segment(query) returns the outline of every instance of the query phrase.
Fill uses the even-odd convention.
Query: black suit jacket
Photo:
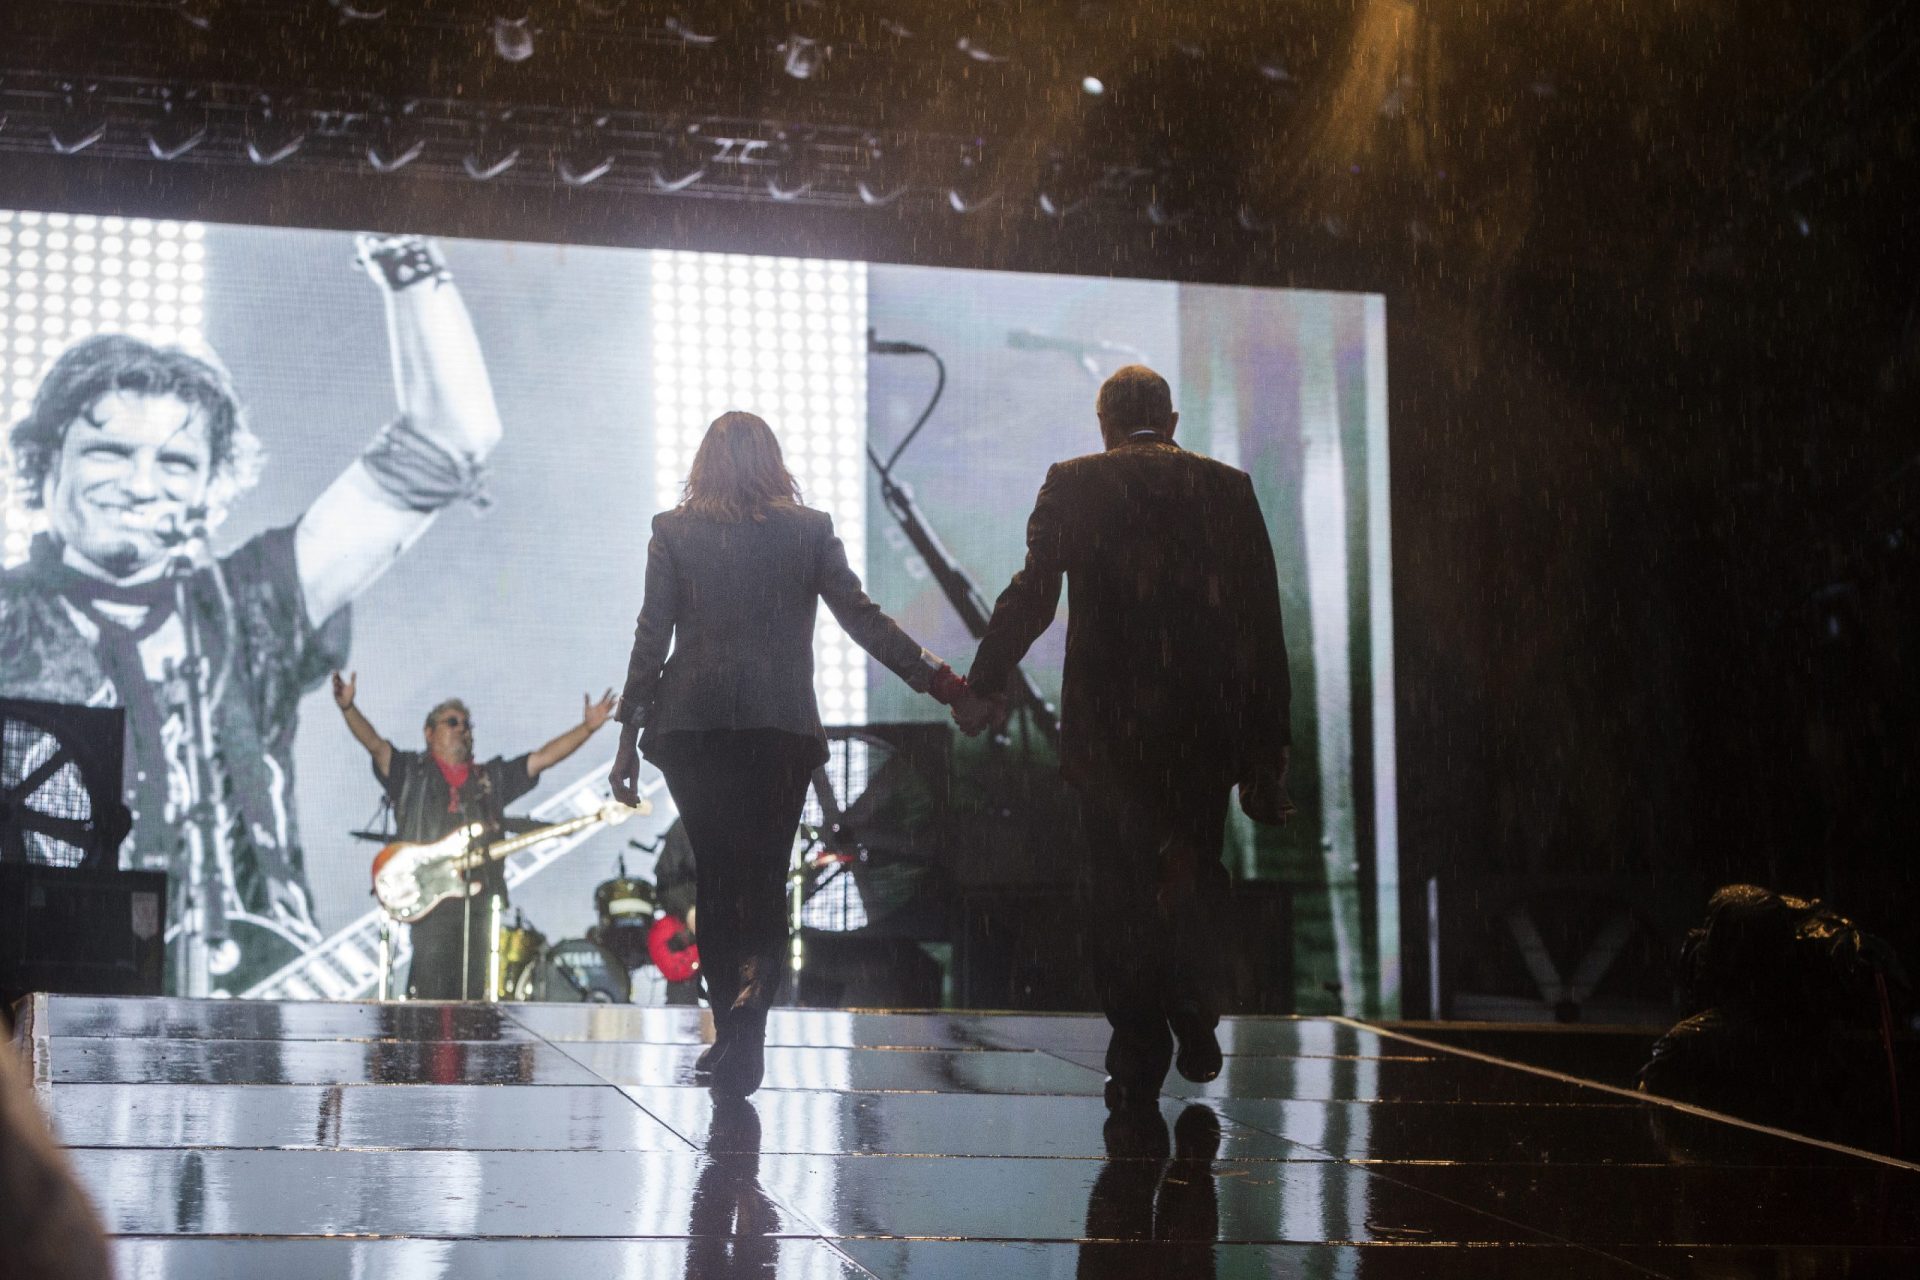
[[[1062,767],[1071,780],[1136,786],[1177,779],[1224,786],[1271,774],[1289,740],[1290,687],[1275,565],[1259,502],[1248,475],[1155,436],[1136,438],[1106,452],[1058,463],[1050,469],[1028,522],[1028,559],[997,601],[968,679],[978,693],[1000,692],[1018,661],[1055,617],[1063,576],[1071,593],[1061,721]]]
[[[814,694],[813,641],[817,603],[823,600],[852,639],[918,691],[926,691],[934,668],[922,649],[865,594],[826,513],[793,504],[770,509],[762,521],[719,522],[676,509],[655,516],[648,554],[645,591],[618,716],[643,725],[642,749],[656,748],[665,733],[714,729],[775,729],[816,739],[818,762],[828,755]]]

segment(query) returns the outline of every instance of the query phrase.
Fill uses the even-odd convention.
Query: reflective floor
[[[1780,1277],[1920,1275],[1920,1172],[1332,1020],[1246,1019],[1222,1027],[1227,1069],[1206,1087],[1172,1079],[1156,1118],[1113,1124],[1100,1097],[1104,1023],[1079,1017],[778,1011],[770,1021],[767,1084],[749,1103],[719,1103],[691,1080],[691,1064],[710,1028],[696,1010],[564,1006],[270,1004],[51,997],[36,1006],[28,1032],[57,1130],[114,1233],[123,1277],[942,1277]]]

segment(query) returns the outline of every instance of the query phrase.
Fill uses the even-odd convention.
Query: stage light
[[[247,116],[245,128],[245,149],[250,160],[256,165],[270,166],[288,158],[297,152],[306,142],[306,113],[292,103],[278,104],[270,94],[260,94]]]
[[[738,408],[759,413],[772,424],[809,502],[833,515],[856,573],[864,570],[865,486],[836,484],[835,478],[847,465],[860,466],[866,441],[864,361],[844,363],[828,375],[817,354],[807,355],[802,338],[810,316],[826,321],[825,295],[842,291],[858,305],[851,311],[833,314],[830,322],[865,341],[865,267],[856,263],[837,269],[796,259],[661,251],[653,254],[649,312],[652,337],[655,499],[662,508],[675,505],[690,460],[709,421],[722,410]],[[848,699],[842,716],[856,722],[865,716],[865,658],[827,617],[815,631],[815,663],[817,672],[838,671]],[[796,390],[804,378],[828,376],[834,398],[825,404]],[[698,324],[687,314],[697,308]]]
[[[522,10],[510,15],[496,13],[491,19],[490,30],[495,53],[505,61],[518,64],[527,61],[534,53],[534,32],[531,15]]]
[[[376,171],[384,174],[396,171],[415,160],[425,148],[426,140],[417,117],[417,103],[408,100],[381,116],[375,127],[375,135],[366,152],[368,162]]]
[[[705,176],[712,151],[696,123],[670,131],[663,140],[660,153],[653,162],[651,168],[654,182],[661,189],[672,192],[685,190]]]
[[[811,144],[805,136],[781,132],[769,148],[771,167],[766,186],[769,196],[778,201],[787,201],[799,198],[812,189],[818,179],[818,170],[813,160]]]
[[[478,181],[487,181],[502,175],[512,168],[520,158],[521,148],[505,135],[511,126],[512,114],[509,109],[490,116],[481,116],[474,122],[471,145],[462,160],[462,167],[469,176]]]
[[[704,47],[718,42],[722,28],[721,16],[712,5],[699,3],[695,0],[676,5],[663,16],[662,23],[667,30],[688,45]]]
[[[605,176],[614,166],[615,159],[611,148],[604,135],[610,120],[608,116],[602,115],[575,123],[555,159],[556,171],[563,182],[574,187],[586,186]]]
[[[377,0],[329,0],[330,4],[345,22],[371,22],[380,20],[386,17],[390,6]]]
[[[75,154],[95,144],[104,136],[106,129],[105,115],[95,101],[98,85],[90,82],[66,81],[59,84],[60,102],[54,121],[49,125],[49,140],[55,151],[64,155]]]
[[[1007,56],[995,53],[973,36],[963,36],[956,41],[956,48],[970,59],[977,62],[993,64],[1006,62],[1010,60]]]
[[[798,34],[790,34],[775,48],[782,56],[782,66],[786,74],[798,80],[809,80],[816,76],[823,67],[830,51],[828,46],[813,38]]]
[[[964,147],[955,161],[946,193],[947,203],[955,212],[965,214],[974,212],[994,202],[999,196],[996,181],[983,139],[976,139],[971,145]]]
[[[886,145],[877,137],[870,135],[862,141],[862,166],[856,178],[856,190],[864,204],[876,207],[891,204],[907,191],[910,183],[906,158],[902,153]]]
[[[1106,87],[1103,81],[1097,77],[1090,75],[1084,77],[1081,82],[1081,86],[1084,92],[1093,96],[1099,96],[1105,93]]]
[[[1169,165],[1158,166],[1148,178],[1144,195],[1144,214],[1154,226],[1170,226],[1188,218],[1197,208],[1194,178],[1190,170]]]
[[[49,362],[77,340],[103,330],[132,329],[149,341],[193,347],[201,344],[201,285],[186,281],[164,283],[157,292],[173,291],[174,302],[120,305],[122,274],[146,288],[148,278],[180,268],[160,255],[183,244],[198,250],[199,224],[82,218],[0,211],[0,276],[9,276],[0,292],[0,349],[9,357],[0,372],[12,375],[0,384],[0,422],[17,421],[26,411]],[[10,500],[5,469],[0,467],[0,508],[8,535],[0,546],[0,564],[16,564],[26,556],[28,539],[40,521]],[[28,269],[5,270],[6,254],[31,253],[55,275]],[[137,323],[151,314],[156,323]]]
[[[174,9],[181,19],[197,29],[204,31],[211,30],[223,0],[174,0]]]
[[[150,152],[157,160],[174,160],[188,153],[207,137],[208,117],[200,92],[196,89],[176,89],[168,87],[160,89],[160,118],[149,127],[146,138]]]
[[[1090,163],[1068,153],[1054,153],[1043,163],[1041,179],[1036,198],[1041,211],[1053,218],[1063,218],[1082,207],[1091,196],[1100,176]]]

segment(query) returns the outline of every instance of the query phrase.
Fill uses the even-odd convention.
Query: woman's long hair
[[[728,522],[745,520],[764,521],[770,508],[800,505],[801,495],[797,483],[784,464],[781,448],[769,425],[754,413],[730,410],[710,424],[695,455],[685,486],[681,509],[697,516]]]

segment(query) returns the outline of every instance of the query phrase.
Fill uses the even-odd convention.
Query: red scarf
[[[469,778],[472,766],[470,761],[452,766],[434,755],[433,760],[450,787],[449,812],[460,812],[459,792]]]

